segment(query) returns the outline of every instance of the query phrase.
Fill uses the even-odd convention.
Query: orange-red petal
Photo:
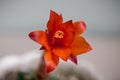
[[[70,21],[68,21],[64,23],[63,22],[64,34],[63,43],[65,46],[69,46],[72,42],[74,38],[74,32],[75,32],[72,21],[71,19]]]
[[[59,57],[58,57],[55,55],[50,51],[46,51],[44,55],[45,62],[46,66],[46,72],[48,73],[54,70],[57,66],[59,62]]]
[[[77,35],[76,37],[75,35],[75,38],[72,44],[71,45],[72,53],[73,55],[77,55],[90,51],[92,48],[91,47],[86,41],[83,37]]]
[[[78,35],[83,33],[86,29],[86,24],[82,21],[78,21],[74,23],[74,27],[76,31],[76,35],[77,33]]]
[[[71,49],[66,47],[56,47],[54,48],[53,49],[53,53],[57,56],[64,60],[65,61],[67,61],[70,56],[71,52]]]
[[[69,31],[74,32],[75,31],[73,25],[72,20],[70,20],[68,21],[64,23],[63,22],[63,27]]]
[[[55,12],[51,10],[50,13],[50,17],[47,24],[48,31],[50,34],[51,36],[53,32],[54,34],[54,32],[58,27],[59,29],[58,25],[62,24],[63,20],[62,15],[59,15]]]
[[[60,15],[58,14],[54,11],[50,10],[50,19],[49,20],[51,21],[56,21],[58,23],[62,23],[63,19],[61,13]],[[53,23],[54,23],[55,22],[53,22]]]
[[[47,50],[51,49],[51,48],[47,35],[47,33],[43,31],[34,31],[30,33],[29,32],[29,37],[36,42],[44,46]]]

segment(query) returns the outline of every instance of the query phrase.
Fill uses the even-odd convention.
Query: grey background
[[[20,33],[21,35],[21,31],[23,33],[25,33],[27,30],[28,32],[34,29],[43,28],[45,27],[49,16],[49,12],[50,10],[54,10],[59,13],[62,13],[65,21],[70,20],[68,19],[77,20],[84,20],[86,23],[89,29],[87,30],[91,33],[95,33],[106,34],[119,34],[120,26],[120,4],[119,6],[120,2],[119,0],[75,0],[77,1],[71,0],[0,0],[0,33],[3,34]]]
[[[27,51],[33,50],[35,49],[39,49],[40,46],[28,38],[28,33],[34,30],[42,29],[46,29],[46,24],[48,20],[50,10],[54,10],[58,13],[62,13],[65,22],[66,21],[72,19],[73,21],[82,20],[87,24],[87,29],[85,33],[83,35],[93,48],[93,50],[87,54],[79,56],[79,58],[88,60],[89,61],[95,66],[95,68],[104,80],[120,80],[120,64],[119,60],[120,54],[120,1],[118,0],[0,0],[0,57],[3,57],[10,54],[19,55]]]

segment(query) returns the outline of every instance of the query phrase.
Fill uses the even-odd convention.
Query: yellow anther
[[[54,37],[57,38],[63,38],[64,34],[64,32],[59,30],[55,32]]]

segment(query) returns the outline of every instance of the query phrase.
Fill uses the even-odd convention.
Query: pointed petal
[[[86,41],[83,37],[79,36],[75,36],[75,38],[72,44],[71,43],[72,53],[73,55],[77,55],[90,51],[92,48],[91,47]]]
[[[44,50],[47,49],[43,46],[41,46],[40,50]]]
[[[70,20],[68,21],[64,23],[63,22],[63,27],[69,31],[74,32],[75,31],[73,25],[72,20]]]
[[[49,50],[51,47],[50,48],[50,44],[48,40],[47,33],[43,31],[34,31],[30,33],[29,32],[29,37],[36,42],[44,46],[45,47],[47,47],[45,48]]]
[[[46,66],[46,72],[48,73],[54,70],[57,66],[59,62],[59,57],[58,57],[55,55],[50,51],[46,51],[44,55]]]
[[[77,65],[77,57],[73,55],[72,56],[71,54],[69,59],[74,63]]]
[[[57,21],[61,23],[63,20],[62,15],[57,14],[55,11],[51,10],[50,11],[50,20]]]
[[[69,46],[72,42],[74,38],[74,32],[75,32],[72,21],[71,19],[70,21],[68,21],[63,24],[64,32],[63,44],[67,46]]]
[[[76,31],[76,35],[77,33],[78,35],[83,33],[86,29],[86,24],[82,21],[78,21],[74,23],[74,27]]]
[[[52,32],[53,34],[56,29],[57,29],[58,25],[62,24],[63,19],[62,16],[63,15],[59,15],[55,12],[51,10],[50,13],[50,17],[47,24],[48,31],[51,35]]]
[[[62,47],[58,47],[60,48],[56,47],[54,48],[53,49],[53,53],[57,56],[64,60],[65,61],[67,61],[70,56],[71,52],[71,49],[70,48]]]

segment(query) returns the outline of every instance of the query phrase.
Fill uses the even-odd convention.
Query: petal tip
[[[58,15],[55,11],[51,10],[50,11],[50,15],[57,15],[58,17]]]
[[[78,64],[77,57],[73,55],[71,55],[69,59],[75,64],[77,65]]]
[[[50,14],[55,13],[53,10],[50,10]]]
[[[91,51],[93,49],[90,45],[89,51]]]
[[[31,32],[28,34],[29,38],[33,39],[35,36],[33,33],[34,32]]]
[[[86,29],[86,25],[84,21],[81,21],[81,27],[83,30],[84,32]]]
[[[84,21],[76,21],[74,24],[75,30],[76,28],[76,33],[78,34],[82,34],[86,29],[86,25]]]

